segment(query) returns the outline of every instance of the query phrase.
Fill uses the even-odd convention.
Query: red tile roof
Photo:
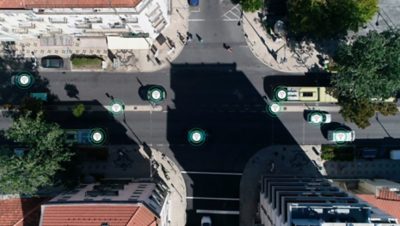
[[[400,194],[396,193],[398,192],[390,191],[390,189],[385,187],[380,189],[379,188],[378,196],[377,198],[381,199],[397,201],[400,201]]]
[[[378,199],[374,196],[376,195],[368,194],[357,194],[358,197],[372,205],[378,208],[384,212],[400,220],[400,201],[394,201],[390,200]]]
[[[142,0],[66,0],[7,0],[0,0],[0,9],[14,9],[18,8],[22,9],[39,8],[110,8],[114,7],[119,8],[117,7],[126,8],[133,8],[137,6]]]
[[[0,225],[3,226],[31,226],[29,225],[36,226],[39,224],[40,214],[40,205],[45,201],[49,199],[45,198],[30,198],[24,199],[14,198],[16,199],[0,200]]]
[[[46,206],[45,204],[42,215],[42,226],[59,226],[63,225],[74,226],[99,226],[103,223],[108,223],[112,226],[156,226],[158,222],[158,218],[149,210],[144,206],[136,204],[51,204]]]

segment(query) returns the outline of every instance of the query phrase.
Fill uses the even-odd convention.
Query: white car
[[[201,219],[201,226],[212,226],[212,222],[210,216],[203,216]]]
[[[307,116],[307,122],[315,124],[330,123],[332,121],[331,116],[332,115],[327,112],[321,111],[311,111]]]
[[[352,130],[339,129],[337,130],[328,131],[328,140],[331,141],[338,143],[350,142],[355,140],[355,132]]]

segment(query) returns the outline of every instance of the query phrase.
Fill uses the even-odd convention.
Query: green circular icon
[[[323,121],[323,115],[321,113],[317,112],[314,112],[310,114],[309,118],[309,122],[313,124],[321,124]]]
[[[355,135],[354,131],[347,130],[347,129],[340,128],[332,131],[328,131],[328,139],[336,143],[337,144],[345,144],[343,143],[354,141],[355,137]]]
[[[191,143],[193,145],[199,145],[203,144],[206,140],[206,136],[207,136],[206,132],[204,130],[197,128],[193,128],[195,129],[191,129],[188,133],[188,138],[187,136],[189,143]]]
[[[275,94],[274,96],[277,101],[286,101],[287,99],[288,94],[287,92],[287,88],[285,87],[277,87],[274,92]]]
[[[149,88],[147,92],[147,99],[151,102],[155,104],[162,102],[166,97],[166,93],[165,89],[161,86],[153,86]]]
[[[91,129],[90,138],[90,142],[94,144],[100,144],[104,143],[106,136],[106,135],[103,129],[97,128],[92,130]]]
[[[282,108],[281,107],[278,103],[271,103],[271,104],[267,106],[267,114],[268,112],[271,116],[275,116],[280,113]]]
[[[18,87],[22,89],[26,89],[32,86],[34,82],[34,79],[32,75],[28,72],[22,72],[17,75],[12,77],[12,83],[16,85]]]
[[[110,111],[114,114],[119,114],[123,113],[125,109],[125,105],[121,100],[115,99],[111,102],[110,108],[109,106],[109,111]]]

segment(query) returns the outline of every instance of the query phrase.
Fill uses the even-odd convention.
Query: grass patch
[[[97,56],[87,55],[74,55],[71,57],[71,61],[74,68],[94,69],[101,69],[103,59]]]
[[[322,145],[321,150],[321,157],[323,160],[332,161],[351,161],[354,159],[354,155],[355,151],[354,150],[354,146],[346,146],[328,145]]]

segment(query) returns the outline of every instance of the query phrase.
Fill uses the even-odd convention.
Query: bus
[[[308,102],[331,103],[336,103],[339,101],[338,100],[327,92],[327,87],[287,87],[283,88],[280,88],[278,92],[282,92],[281,93],[277,95],[278,100],[282,101],[295,102]],[[382,101],[385,102],[394,102],[397,100],[396,99],[392,97]],[[370,100],[372,101],[379,102],[380,100],[376,98],[374,98]]]

